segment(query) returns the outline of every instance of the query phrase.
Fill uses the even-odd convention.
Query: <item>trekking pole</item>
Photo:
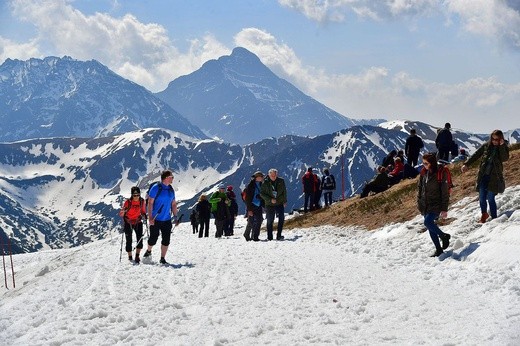
[[[1,249],[2,253],[3,267],[4,271],[5,285],[6,289],[8,289],[7,282],[7,276],[5,260],[4,249],[4,244],[5,243],[1,242]]]
[[[179,218],[175,224],[171,231],[172,234],[173,232],[173,231],[178,225],[181,221],[184,215],[185,214],[181,214]]]
[[[12,256],[12,252],[11,247],[10,238],[7,238],[8,244],[8,248],[10,257],[12,273],[13,287],[14,289],[15,287],[15,281],[14,268]]]

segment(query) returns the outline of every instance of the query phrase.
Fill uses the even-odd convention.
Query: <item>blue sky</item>
[[[520,10],[519,2],[514,0],[270,0],[187,1],[183,0],[66,1],[62,0],[5,0],[0,2],[0,60],[67,55],[80,60],[96,59],[121,75],[144,86],[154,92],[164,90],[170,81],[198,69],[207,60],[230,54],[233,47],[242,46],[259,56],[264,64],[307,94],[344,115],[353,118],[377,118],[417,120],[440,126],[449,120],[453,127],[486,134],[497,128],[506,130],[520,127]]]

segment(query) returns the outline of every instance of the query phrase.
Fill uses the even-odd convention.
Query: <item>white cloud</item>
[[[89,60],[94,58],[121,75],[154,91],[163,90],[169,82],[177,77],[191,72],[210,58],[215,58],[230,51],[208,35],[200,41],[192,41],[188,54],[182,54],[172,43],[164,27],[156,23],[143,24],[134,16],[129,14],[117,19],[107,14],[99,13],[88,16],[75,9],[66,0],[17,0],[10,3],[14,15],[35,25],[38,31],[38,37],[33,41],[34,46],[50,46],[53,55],[68,55],[81,60]],[[20,56],[10,51],[9,56]],[[118,6],[117,0],[113,6]]]
[[[4,61],[8,58],[16,58],[22,60],[26,60],[32,58],[41,56],[38,45],[37,40],[31,40],[26,43],[17,43],[10,40],[6,38],[0,37],[0,63]]]

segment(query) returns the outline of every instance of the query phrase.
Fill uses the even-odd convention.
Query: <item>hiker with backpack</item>
[[[132,262],[132,233],[135,231],[137,242],[134,262],[138,264],[140,263],[140,252],[143,247],[143,216],[146,221],[146,212],[144,200],[141,196],[139,187],[135,186],[131,188],[131,198],[126,199],[119,214],[123,219],[124,223],[124,227],[123,231],[125,235],[126,241],[125,249],[128,254],[128,259]]]
[[[229,207],[231,203],[225,191],[226,187],[221,183],[218,187],[218,191],[212,194],[209,201],[212,207],[211,210],[215,218],[216,231],[215,236],[217,238],[221,238],[224,233],[224,228],[226,222],[230,217]]]
[[[323,192],[324,201],[325,203],[325,207],[332,205],[332,196],[333,192],[336,188],[336,184],[334,176],[330,173],[329,169],[324,169],[323,172],[322,183],[321,188]]]
[[[505,189],[505,182],[503,172],[503,163],[509,159],[509,150],[507,141],[504,138],[504,133],[500,130],[494,130],[491,134],[489,140],[485,143],[470,157],[467,160],[461,168],[462,172],[465,172],[469,166],[481,158],[477,179],[476,188],[479,193],[479,200],[481,212],[481,217],[478,223],[485,223],[490,216],[493,219],[497,218],[497,207],[495,199],[496,194],[503,193]],[[489,214],[488,211],[488,203],[489,205]]]
[[[160,264],[168,264],[165,259],[166,254],[170,243],[170,239],[172,228],[172,215],[175,223],[178,224],[177,213],[178,213],[174,190],[171,185],[174,178],[172,171],[166,170],[161,173],[161,181],[152,184],[148,193],[148,200],[147,204],[150,230],[150,236],[148,240],[148,247],[143,257],[147,258],[151,256],[152,247],[156,244],[160,233],[161,235],[161,253]]]
[[[261,197],[261,188],[264,178],[264,174],[258,170],[252,176],[250,181],[244,190],[242,194],[243,199],[246,205],[247,219],[247,225],[244,234],[244,238],[248,241],[252,240],[255,241],[259,241],[260,230],[263,219],[263,211],[264,201]]]
[[[418,194],[417,198],[419,210],[424,217],[424,224],[428,230],[436,251],[430,257],[437,257],[441,255],[445,249],[449,246],[450,234],[442,232],[436,222],[439,217],[443,219],[447,218],[447,213],[449,201],[449,171],[445,168],[438,166],[437,160],[434,154],[428,153],[423,156],[423,167],[420,173],[420,177],[418,185]]]
[[[266,215],[267,225],[266,223],[267,236],[267,240],[273,240],[273,227],[275,215],[278,217],[276,240],[284,240],[282,233],[285,217],[284,212],[287,202],[287,192],[284,179],[278,177],[278,171],[272,167],[268,172],[268,176],[264,181],[261,187],[261,197],[265,203]]]
[[[199,222],[200,226],[198,234],[199,238],[205,237],[209,237],[209,226],[211,215],[211,205],[207,199],[207,197],[205,194],[201,194],[195,207],[197,211],[199,218]]]

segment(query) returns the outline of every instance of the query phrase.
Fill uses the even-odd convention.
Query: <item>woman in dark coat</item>
[[[436,249],[431,257],[436,257],[443,253],[443,249],[446,249],[449,245],[450,235],[441,231],[435,221],[439,217],[443,219],[447,217],[447,212],[449,201],[449,195],[448,176],[446,171],[439,171],[436,158],[434,154],[428,153],[423,156],[423,168],[421,172],[418,187],[418,206],[419,210],[424,217],[424,224],[428,230]],[[442,240],[442,246],[440,243]]]
[[[211,214],[211,205],[207,199],[206,195],[202,194],[199,198],[198,202],[196,205],[196,209],[199,216],[199,224],[200,226],[198,236],[200,238],[205,237],[209,237],[209,225]]]
[[[462,167],[462,172],[466,171],[468,166],[481,158],[476,187],[479,192],[479,199],[481,211],[481,216],[480,223],[485,223],[490,215],[493,219],[497,218],[497,207],[495,199],[495,195],[504,191],[505,187],[505,183],[503,173],[503,163],[509,159],[509,151],[507,143],[504,139],[503,131],[495,130],[490,135],[489,141],[482,145],[465,163]],[[487,205],[489,202],[489,215],[487,211]]]

